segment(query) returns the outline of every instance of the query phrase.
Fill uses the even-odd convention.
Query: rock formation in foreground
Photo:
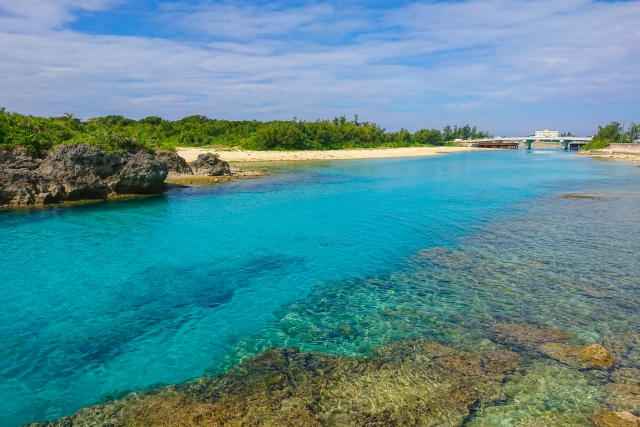
[[[145,152],[108,154],[100,147],[81,144],[59,146],[43,159],[34,158],[26,149],[0,150],[0,207],[15,207],[33,205],[41,205],[72,201],[92,199],[103,199],[119,195],[144,194],[154,194],[162,192],[165,188],[165,178],[218,177],[253,177],[261,173],[240,170],[232,167],[216,155],[210,154],[202,154],[189,165],[183,158],[172,152],[160,151],[155,155]]]
[[[167,165],[155,156],[145,152],[109,154],[99,147],[81,144],[77,145],[60,145],[42,160],[34,158],[25,150],[20,148],[0,152],[0,206],[15,206],[40,205],[86,199],[103,199],[112,195],[133,194],[151,194],[161,192],[164,188],[164,181],[168,173]]]

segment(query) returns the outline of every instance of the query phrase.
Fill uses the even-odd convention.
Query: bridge
[[[572,149],[579,150],[580,147],[591,141],[593,137],[564,136],[552,137],[541,137],[528,136],[524,137],[499,137],[478,139],[456,140],[456,142],[462,142],[476,144],[481,148],[517,148],[517,144],[524,143],[527,149],[531,149],[532,143],[535,142],[542,142],[559,143],[564,150]]]

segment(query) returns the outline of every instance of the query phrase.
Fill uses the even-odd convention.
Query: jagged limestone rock
[[[208,153],[206,154],[200,154],[195,161],[190,164],[191,167],[195,175],[206,176],[218,176],[231,175],[230,167],[228,163],[222,160],[216,155]]]
[[[42,160],[32,158],[22,148],[4,152],[0,157],[0,206],[20,206],[46,204],[85,199],[103,199],[110,195],[133,194],[151,194],[160,192],[165,187],[163,183],[168,173],[168,167],[153,155],[145,152],[108,154],[100,147],[80,144],[76,145],[59,145]]]
[[[194,174],[192,168],[187,164],[186,160],[177,154],[169,151],[158,151],[156,155],[158,159],[166,164],[169,170],[169,176],[189,176]]]

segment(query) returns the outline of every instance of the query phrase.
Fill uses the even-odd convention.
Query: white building
[[[557,137],[559,136],[559,132],[558,131],[544,130],[542,131],[536,131],[535,133],[535,137]]]

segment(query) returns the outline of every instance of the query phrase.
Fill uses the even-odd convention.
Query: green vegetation
[[[612,143],[629,143],[634,141],[640,134],[640,124],[631,123],[627,131],[625,133],[622,125],[618,122],[613,122],[603,127],[599,125],[598,129],[598,133],[594,136],[592,141],[584,146],[583,149],[588,150],[592,150],[606,148]]]
[[[469,125],[467,125],[460,127],[456,126],[452,129],[448,124],[443,130],[443,134],[442,136],[445,142],[447,142],[458,139],[464,140],[471,139],[476,139],[487,138],[491,136],[489,132],[483,131],[477,131],[476,127],[471,128]]]
[[[446,126],[442,132],[436,129],[423,129],[411,134],[406,128],[392,133],[372,122],[359,122],[357,114],[351,122],[343,116],[332,120],[318,120],[311,122],[298,120],[261,122],[257,121],[234,121],[210,119],[203,116],[192,116],[176,121],[171,121],[156,117],[148,117],[137,121],[120,116],[105,116],[82,121],[72,114],[66,114],[61,117],[43,118],[12,113],[0,108],[0,147],[23,146],[39,156],[60,144],[86,143],[92,145],[101,145],[106,151],[115,152],[139,148],[150,151],[161,149],[171,150],[178,146],[198,147],[203,146],[239,147],[252,150],[321,150],[354,148],[399,147],[433,145],[444,145],[456,139],[479,138],[490,136],[488,132],[478,131],[468,125],[453,128]]]

